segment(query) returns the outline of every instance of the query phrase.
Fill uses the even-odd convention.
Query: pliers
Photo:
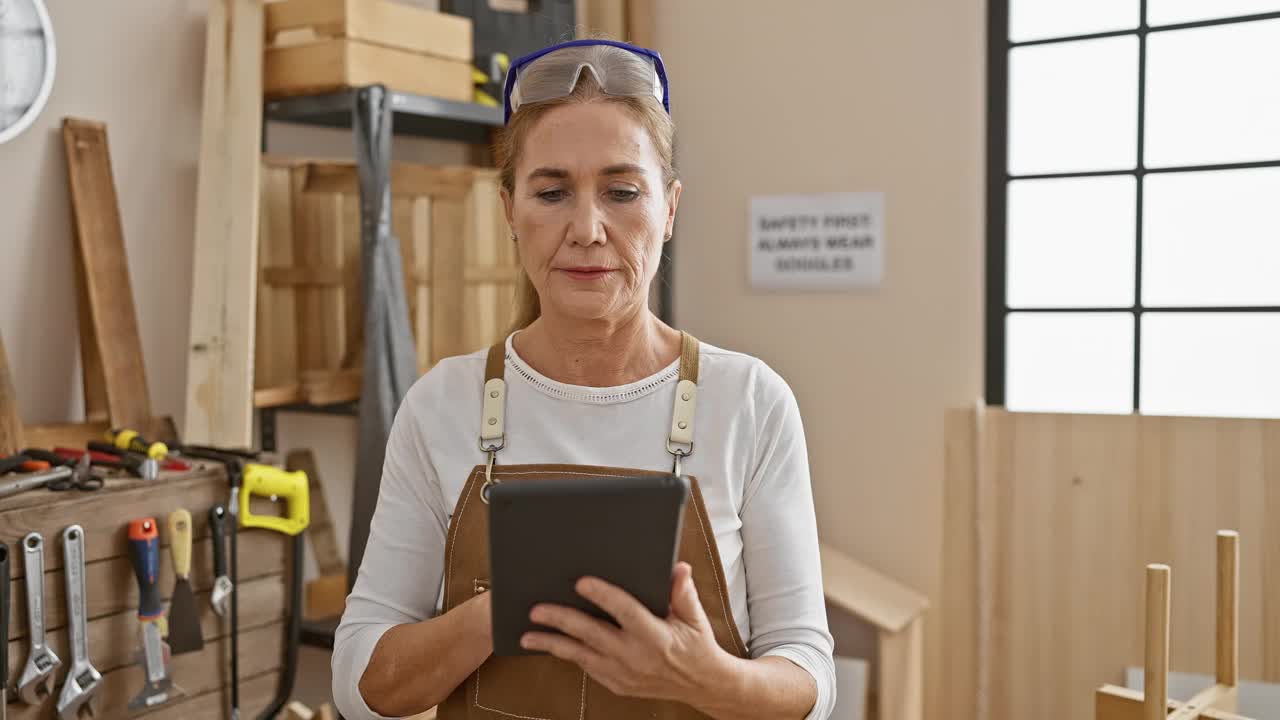
[[[37,472],[50,469],[51,465],[49,462],[33,458],[26,451],[0,458],[0,476],[12,472],[22,472],[26,473]]]
[[[69,478],[50,481],[46,487],[55,491],[64,491],[74,489],[89,491],[101,489],[105,483],[104,472],[92,469],[90,461],[82,457],[79,460],[42,449],[31,448],[23,450],[22,454],[47,464],[53,467],[64,466],[72,468],[72,474]]]

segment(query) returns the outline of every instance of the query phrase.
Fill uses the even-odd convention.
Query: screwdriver
[[[169,448],[163,442],[151,442],[136,431],[129,429],[111,429],[105,435],[105,439],[121,450],[129,450],[141,453],[154,460],[161,461],[169,455]]]

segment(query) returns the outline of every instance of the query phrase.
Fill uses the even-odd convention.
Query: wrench
[[[72,468],[64,466],[20,477],[0,483],[0,498],[12,496],[26,491],[45,487],[51,481],[68,479],[72,477]]]
[[[233,585],[226,572],[225,543],[225,521],[226,511],[223,506],[218,505],[211,508],[209,512],[209,524],[212,537],[215,581],[210,597],[210,602],[215,612],[220,616],[225,616]]]
[[[78,720],[83,709],[90,718],[96,714],[91,700],[101,686],[102,677],[90,662],[88,649],[84,572],[84,552],[85,544],[83,527],[73,524],[62,532],[70,625],[71,664],[57,702],[57,712],[61,720]]]
[[[43,595],[44,563],[44,545],[42,535],[34,532],[25,536],[22,543],[25,565],[30,644],[30,653],[25,667],[20,677],[17,690],[20,699],[27,704],[38,704],[44,698],[50,695],[54,671],[62,664],[47,644],[45,635]]]

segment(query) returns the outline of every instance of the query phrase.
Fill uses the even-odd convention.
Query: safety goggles
[[[543,102],[571,94],[583,71],[591,72],[603,92],[610,95],[643,97],[651,95],[660,101],[669,115],[670,111],[668,79],[659,53],[651,50],[616,41],[587,39],[571,41],[545,48],[517,59],[508,70],[504,87],[504,123],[509,123],[511,115],[523,105]],[[652,72],[636,73],[633,68],[610,67],[584,60],[571,54],[557,53],[567,47],[610,46],[626,50],[645,60],[652,67]],[[531,67],[537,69],[535,74],[527,75]]]

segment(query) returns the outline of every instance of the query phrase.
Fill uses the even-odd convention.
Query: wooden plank
[[[306,2],[274,2],[267,5],[265,15],[266,34],[269,45],[279,33],[300,28],[309,28],[334,36],[344,36],[346,29],[346,0],[310,0]]]
[[[379,84],[398,91],[431,96],[462,102],[470,101],[473,90],[470,62],[438,58],[356,41],[338,38],[318,40],[312,43],[271,48],[266,51],[264,70],[264,87],[267,95],[273,97]]]
[[[297,382],[298,372],[295,305],[293,291],[277,274],[294,272],[293,253],[294,234],[292,221],[291,170],[287,164],[264,162],[262,169],[262,209],[260,223],[259,261],[261,268],[261,279],[258,290],[254,377],[255,391],[255,406],[261,407],[258,392],[265,388],[272,388]]]
[[[902,720],[921,720],[924,716],[924,618],[917,616],[900,632],[881,630],[879,634],[879,717]]]
[[[201,144],[201,160],[210,163],[208,171],[202,166],[197,205],[197,227],[193,277],[191,343],[188,365],[187,414],[184,432],[186,441],[221,446],[248,446],[252,444],[253,377],[259,217],[259,175],[261,132],[263,13],[261,0],[229,0],[230,31],[223,37],[211,21],[207,39],[205,105]],[[220,63],[215,50],[227,41],[226,63]],[[219,102],[217,88],[225,81],[225,94]]]
[[[1143,694],[1139,691],[1111,685],[1104,685],[1095,692],[1095,720],[1141,720],[1143,711]],[[1202,709],[1196,720],[1250,720],[1252,719],[1226,711],[1210,709]],[[1170,700],[1168,710],[1177,711],[1183,704]]]
[[[978,580],[976,487],[977,461],[975,456],[977,443],[974,411],[969,409],[948,409],[944,416],[945,494],[943,501],[943,528],[950,533],[942,549],[942,599],[937,603],[939,620],[942,624],[942,666],[948,670],[939,678],[930,678],[930,682],[941,685],[939,706],[948,708],[948,716],[962,720],[978,718],[977,697],[978,680],[979,584]]]
[[[224,246],[230,212],[226,172],[227,137],[226,132],[227,54],[229,37],[229,0],[210,0],[206,28],[200,148],[198,168],[187,369],[187,380],[183,434],[188,442],[211,442],[223,412],[222,408],[223,316],[227,263]]]
[[[1258,572],[1256,563],[1251,570],[1247,566],[1242,578],[1246,584],[1243,597],[1246,603],[1251,593],[1256,592],[1262,595],[1259,619],[1261,626],[1261,637],[1256,638],[1261,646],[1257,662],[1252,668],[1247,661],[1241,665],[1245,675],[1280,683],[1280,522],[1275,522],[1280,516],[1280,423],[1266,423],[1264,427],[1262,481],[1260,501],[1252,505],[1262,508],[1262,517],[1270,520],[1258,534],[1262,547],[1250,551],[1250,555],[1257,557],[1260,564],[1260,583],[1249,589],[1250,572]],[[1245,639],[1257,637],[1254,632],[1248,632]],[[1249,612],[1242,610],[1242,617],[1250,617]]]
[[[310,27],[336,35],[394,48],[466,62],[473,60],[472,23],[469,18],[411,7],[395,2],[360,0],[292,0],[268,4],[266,18],[268,38],[280,32],[301,27]]]
[[[254,404],[256,408],[267,408],[300,403],[306,399],[300,382],[286,385],[256,389],[254,395]]]
[[[462,166],[436,166],[414,163],[392,163],[391,186],[393,195],[424,196],[441,199],[463,200],[470,192],[476,169]],[[359,189],[357,169],[354,163],[345,161],[315,161],[307,164],[307,178],[305,193],[334,193],[358,197]]]
[[[613,40],[626,40],[628,36],[626,5],[626,0],[587,0],[587,34],[593,37],[601,35]]]
[[[92,664],[103,674],[137,662],[138,630],[137,612],[135,607],[111,614],[94,618],[88,624],[88,645]],[[240,587],[240,627],[244,630],[279,622],[285,615],[286,584],[282,575],[277,574],[242,581]],[[230,628],[229,618],[221,618],[214,613],[208,601],[209,592],[196,593],[196,606],[199,612],[203,637],[208,642],[228,636]],[[29,648],[25,635],[22,639],[11,639],[8,645],[8,659],[12,683],[20,676]],[[48,630],[48,641],[52,650],[65,662],[71,658],[67,627]]]
[[[418,307],[417,293],[412,292],[414,273],[416,249],[412,240],[413,207],[414,197],[392,196],[391,204],[391,233],[398,243],[401,259],[402,279],[411,329],[416,326]]]
[[[106,378],[98,341],[94,327],[88,286],[83,259],[79,251],[72,252],[76,284],[77,320],[82,369],[81,375],[84,397],[85,419],[91,421],[107,421],[109,417],[106,390]]]
[[[1161,715],[1161,720],[1197,720],[1203,710],[1210,709],[1234,712],[1237,706],[1238,698],[1238,687],[1216,684],[1198,693],[1171,714]]]
[[[152,416],[141,342],[130,281],[125,242],[112,170],[105,124],[67,117],[62,124],[78,252],[83,264],[90,315],[104,379],[108,416],[113,425],[124,427],[138,427],[149,421]]]
[[[465,265],[463,240],[466,236],[466,208],[462,201],[434,197],[432,209],[432,226],[431,271],[433,296],[432,301],[431,338],[432,364],[447,357],[466,353],[465,313],[457,311],[463,306],[464,298],[462,279]]]
[[[305,590],[305,606],[304,617],[309,620],[322,620],[341,616],[345,609],[345,603],[348,595],[346,573],[344,572],[323,576],[307,583]]]
[[[363,306],[361,289],[363,285],[362,268],[362,237],[359,198],[357,194],[342,195],[341,237],[343,276],[343,309],[344,353],[341,365],[343,369],[356,368],[362,366],[363,352]],[[309,179],[314,171],[314,165],[309,172]]]
[[[35,491],[7,498],[0,505],[0,542],[16,543],[29,532],[40,532],[49,539],[69,525],[80,524],[90,540],[85,549],[85,560],[89,563],[121,554],[126,546],[124,520],[151,516],[162,517],[176,507],[205,508],[227,501],[227,486],[224,472],[218,467],[208,464],[188,473],[170,474],[152,482],[125,477],[108,479],[105,487],[99,491],[55,493],[48,491]],[[207,536],[207,518],[197,512],[193,519],[193,531],[196,537]],[[46,553],[45,566],[47,571],[63,567],[61,553]],[[22,577],[22,563],[10,563],[11,578]]]
[[[1226,686],[1236,686],[1239,682],[1238,662],[1239,656],[1239,534],[1233,531],[1219,531],[1217,538],[1218,565],[1216,618],[1217,622],[1215,643],[1216,651],[1216,661],[1215,666],[1217,683]]]
[[[642,47],[651,48],[656,47],[656,19],[657,11],[654,0],[626,0],[627,27],[629,42]]]
[[[113,427],[107,420],[74,423],[59,423],[44,425],[24,426],[25,447],[51,448],[56,447],[84,447],[90,440],[102,440],[106,432]],[[165,442],[171,442],[178,438],[171,419],[166,416],[158,416],[139,429],[146,437]],[[7,506],[7,501],[0,501],[0,512]]]
[[[521,269],[517,267],[503,266],[466,266],[463,272],[462,283],[467,286],[486,285],[502,285],[513,286],[518,282]],[[420,271],[413,279],[415,285],[421,288],[431,288],[433,284],[429,270],[424,272]]]
[[[262,268],[266,285],[277,287],[310,287],[314,288],[339,286],[343,284],[344,269],[340,266],[330,265],[313,265],[309,266],[275,266]]]
[[[315,405],[328,405],[352,401],[360,398],[362,375],[360,368],[331,371],[303,371],[301,375],[303,395],[308,403]]]
[[[311,524],[307,533],[311,541],[313,552],[322,575],[331,575],[345,573],[346,565],[341,553],[329,510],[325,490],[314,454],[309,448],[290,451],[286,459],[286,468],[292,471],[296,470],[305,472],[309,481],[310,514]]]
[[[499,195],[491,211],[495,228],[500,232],[498,247],[497,264],[495,271],[506,275],[508,279],[493,279],[498,286],[498,326],[503,339],[512,330],[515,308],[515,292],[520,277],[523,273],[512,232],[506,217],[504,204],[501,200],[501,180],[499,175],[496,180]]]
[[[326,278],[341,282],[344,253],[342,234],[342,198],[338,196],[302,192],[307,182],[308,166],[300,165],[292,169],[291,191],[293,215],[293,256],[295,265],[304,268],[339,268]],[[335,284],[310,284],[294,287],[298,368],[300,376],[311,370],[335,371],[340,367],[343,356],[343,288]],[[303,377],[304,393],[308,393],[307,382]]]
[[[171,676],[180,690],[170,702],[139,715],[145,717],[187,718],[180,711],[180,706],[189,702],[188,698],[196,698],[219,690],[229,674],[224,658],[230,641],[224,638],[207,643],[201,652],[173,656],[170,665]],[[241,679],[269,676],[274,679],[281,664],[283,641],[283,623],[274,623],[250,630],[242,630],[239,644]],[[102,688],[95,697],[100,717],[119,718],[130,716],[126,709],[130,700],[143,686],[143,668],[135,664],[104,674]],[[56,702],[48,700],[39,705],[12,704],[9,709],[9,719],[14,720],[53,720]]]
[[[408,240],[414,244],[414,278],[421,280],[430,278],[432,236],[431,235],[431,211],[432,199],[427,196],[414,197],[413,207],[412,234]],[[425,369],[431,365],[431,328],[432,306],[431,290],[424,284],[418,283],[406,286],[406,292],[416,296],[418,309],[414,325],[415,341],[420,372],[425,373]]]
[[[1146,568],[1146,610],[1144,694],[1144,720],[1165,720],[1167,714],[1168,696],[1170,601],[1171,579],[1168,565],[1152,564]]]
[[[129,558],[126,554],[86,564],[86,606],[89,618],[93,619],[136,609],[138,600],[136,583]],[[288,554],[287,544],[278,534],[273,536],[266,531],[244,531],[239,539],[240,559],[239,575],[242,583],[255,579],[278,575],[283,572]],[[44,574],[45,627],[51,631],[67,626],[67,616],[64,572],[60,569]],[[208,592],[213,582],[210,538],[204,538],[194,544],[192,584],[196,592]],[[10,641],[27,637],[25,593],[25,578],[11,580],[11,594]],[[174,577],[168,548],[162,548],[160,574],[161,597],[167,600],[174,582]],[[60,542],[46,535],[46,563],[54,554],[61,555]],[[120,552],[127,547],[122,536],[110,549]],[[90,542],[98,542],[90,535],[86,535]]]
[[[854,615],[879,629],[893,633],[902,632],[929,607],[928,597],[870,568],[827,544],[823,543],[820,548],[824,591],[828,602]]]
[[[146,716],[150,720],[224,720],[228,717],[229,691],[225,690],[216,690],[168,703]],[[279,684],[278,673],[269,672],[249,679],[242,678],[240,684],[241,717],[246,718],[258,717],[274,699]]]
[[[2,336],[0,338],[0,453],[12,453],[24,448],[24,428],[19,409],[17,396]]]
[[[498,225],[493,208],[502,204],[499,195],[499,180],[497,172],[477,172],[467,199],[467,218],[468,232],[466,236],[467,249],[472,253],[466,262],[466,268],[492,271],[497,270],[499,247],[507,241],[505,223]],[[497,340],[500,331],[498,323],[498,288],[492,283],[484,283],[469,289],[470,302],[465,308],[472,318],[470,326],[475,334],[468,344],[468,350],[476,350],[487,347]]]

